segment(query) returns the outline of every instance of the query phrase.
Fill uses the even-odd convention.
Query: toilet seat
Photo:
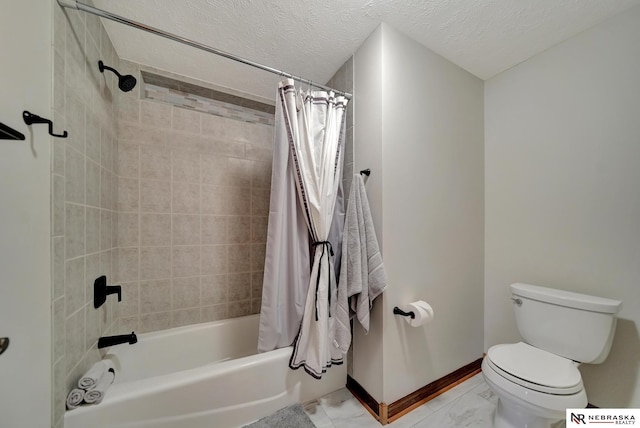
[[[557,395],[569,395],[577,393],[583,389],[583,385],[580,373],[573,361],[534,347],[522,342],[512,344],[495,345],[488,350],[486,361],[496,373],[510,381],[526,388],[543,393]]]

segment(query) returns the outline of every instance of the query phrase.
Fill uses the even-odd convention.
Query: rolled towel
[[[102,360],[97,362],[79,379],[78,383],[78,387],[85,390],[88,390],[96,386],[100,380],[105,374],[110,369],[114,369],[113,364],[111,360]]]
[[[102,401],[107,390],[113,382],[115,377],[114,369],[109,369],[102,377],[98,383],[91,389],[87,390],[84,397],[84,401],[89,404],[98,404]]]
[[[81,389],[75,388],[70,391],[67,397],[66,402],[66,407],[68,410],[72,410],[76,408],[83,402],[85,395],[85,391]]]

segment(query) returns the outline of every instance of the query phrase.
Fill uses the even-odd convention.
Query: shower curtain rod
[[[352,94],[342,91],[336,90],[327,86],[319,84],[307,79],[249,60],[192,40],[178,36],[156,28],[131,20],[101,9],[73,0],[58,0],[59,5],[66,8],[71,8],[79,10],[145,31],[167,38],[174,41],[242,63],[247,65],[307,84],[328,91],[332,91],[349,99],[352,99]]]

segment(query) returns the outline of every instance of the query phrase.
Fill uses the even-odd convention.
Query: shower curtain
[[[335,308],[337,286],[335,260],[336,250],[340,251],[344,216],[341,193],[342,163],[344,144],[345,110],[348,100],[323,91],[296,92],[292,78],[279,83],[277,100],[271,202],[269,219],[258,350],[266,351],[294,344],[290,367],[295,368],[303,367],[308,373],[319,379],[329,365],[342,362],[342,352],[334,346],[332,308]]]

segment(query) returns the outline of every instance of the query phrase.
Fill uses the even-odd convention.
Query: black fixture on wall
[[[23,118],[24,122],[28,125],[37,124],[48,124],[48,133],[52,136],[60,138],[67,138],[68,134],[66,130],[61,134],[57,134],[53,132],[53,124],[51,120],[43,118],[28,111],[23,111]]]
[[[106,301],[107,296],[111,294],[117,294],[118,300],[120,302],[122,298],[120,285],[115,285],[111,286],[107,285],[107,280],[106,276],[102,275],[94,281],[94,308],[96,309],[103,305]]]
[[[111,71],[118,76],[118,86],[120,90],[124,92],[128,92],[132,90],[136,85],[137,81],[135,77],[131,75],[121,75],[118,71],[111,67],[107,66],[101,60],[98,62],[99,70],[102,74],[105,69]]]
[[[16,130],[2,123],[0,123],[0,139],[13,140],[24,140],[25,138],[24,134],[23,134]]]

